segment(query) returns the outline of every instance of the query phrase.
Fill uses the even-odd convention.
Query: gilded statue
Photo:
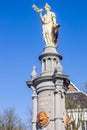
[[[60,26],[59,24],[56,24],[56,16],[54,12],[50,11],[51,9],[50,5],[49,5],[46,3],[44,7],[44,9],[46,13],[43,15],[42,14],[43,9],[40,9],[35,5],[32,6],[35,11],[38,12],[42,23],[42,32],[44,41],[46,44],[46,46],[50,46],[57,47],[58,34],[58,30]]]

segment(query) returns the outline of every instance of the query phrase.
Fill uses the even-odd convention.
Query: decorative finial
[[[32,80],[36,78],[37,78],[37,74],[36,67],[34,65],[33,68],[31,75]]]

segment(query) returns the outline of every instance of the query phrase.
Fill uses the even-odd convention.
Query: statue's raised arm
[[[34,3],[33,6],[32,6],[35,11],[39,13],[43,11],[43,9],[38,8]]]
[[[32,6],[35,11],[39,13],[42,24],[42,30],[43,38],[46,44],[46,46],[50,46],[57,47],[58,33],[58,28],[61,26],[58,24],[56,24],[56,17],[55,13],[50,11],[51,9],[51,7],[46,3],[44,7],[44,9],[46,13],[45,15],[42,15],[42,12],[43,10],[39,8],[35,5]]]

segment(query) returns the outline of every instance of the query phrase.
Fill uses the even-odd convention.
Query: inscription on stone
[[[51,97],[42,97],[38,99],[38,101],[39,105],[43,106],[44,105],[48,105],[50,98]]]

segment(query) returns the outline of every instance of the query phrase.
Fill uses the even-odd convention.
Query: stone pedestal
[[[41,60],[42,67],[42,71],[40,76],[38,78],[34,68],[33,72],[35,73],[32,73],[32,79],[31,81],[27,81],[27,85],[32,88],[33,96],[33,108],[32,127],[33,125],[32,130],[65,130],[65,117],[64,119],[65,113],[65,97],[64,93],[65,91],[68,87],[69,83],[68,76],[61,73],[63,68],[60,62],[62,60],[62,56],[58,54],[58,53],[55,47],[51,47],[49,46],[45,48],[43,54],[39,56],[40,62]],[[41,113],[42,111],[42,115],[40,115]]]

